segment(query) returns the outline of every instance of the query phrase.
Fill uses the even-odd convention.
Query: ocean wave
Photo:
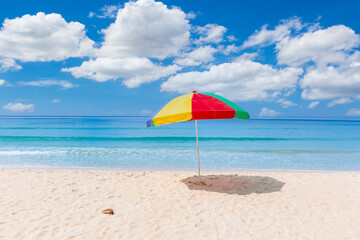
[[[90,156],[96,156],[117,155],[121,156],[140,155],[160,155],[164,154],[175,155],[183,155],[194,154],[195,150],[184,149],[180,150],[172,149],[148,149],[126,148],[107,148],[85,147],[60,147],[38,148],[31,148],[3,149],[0,149],[0,156],[7,155],[67,155]],[[270,150],[266,149],[246,150],[209,150],[205,149],[200,151],[203,156],[210,155],[224,155],[228,154],[232,155],[241,154],[281,154],[279,155],[287,154],[285,155],[292,154],[359,154],[360,151],[349,151],[327,150],[301,150],[297,149],[283,150]]]
[[[145,128],[143,127],[0,127],[0,129],[5,130],[131,130],[138,129],[142,130]]]
[[[67,168],[71,169],[86,168],[93,168],[124,169],[128,168],[137,169],[147,169],[151,170],[158,169],[181,169],[194,170],[197,166],[196,149],[170,149],[166,148],[160,149],[130,148],[81,147],[0,147],[0,168]],[[307,150],[270,150],[266,149],[260,150],[238,150],[234,151],[220,150],[210,150],[202,149],[200,152],[201,169],[215,170],[240,168],[269,169],[326,170],[360,170],[360,152],[352,151],[319,151],[315,150],[311,151]]]
[[[3,151],[0,151],[0,155],[34,155],[50,155],[59,154],[63,154],[66,152],[62,151],[49,151],[33,150],[34,151],[28,150],[22,150],[24,151],[18,150],[7,150]]]
[[[174,141],[194,141],[196,137],[183,137],[179,136],[167,137],[69,137],[47,136],[0,136],[0,141],[146,141],[150,141],[154,142],[159,141],[167,141],[165,142]],[[342,138],[283,138],[261,137],[199,137],[199,141],[338,141]],[[346,140],[360,140],[360,138],[346,138]]]

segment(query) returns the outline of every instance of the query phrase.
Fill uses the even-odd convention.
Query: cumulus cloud
[[[360,109],[357,108],[353,108],[349,110],[346,114],[348,116],[360,116]]]
[[[103,43],[97,54],[100,56],[107,57],[134,57],[132,56],[163,59],[176,54],[189,43],[190,30],[190,26],[186,18],[186,14],[178,8],[169,8],[161,2],[156,2],[152,0],[140,0],[135,2],[131,1],[125,4],[125,6],[119,10],[115,22],[110,25],[107,29],[101,31],[105,34]]]
[[[6,110],[13,112],[33,112],[34,110],[34,104],[29,104],[15,103],[9,102],[8,104],[3,106],[3,109]]]
[[[102,82],[110,80],[123,79],[123,82],[127,87],[132,88],[137,87],[144,83],[148,83],[173,74],[181,69],[177,65],[163,66],[152,63],[149,59],[145,58],[131,57],[133,58],[98,58],[83,62],[81,66],[72,68],[62,69],[62,71],[71,72],[74,77],[78,78],[83,77],[97,81]]]
[[[214,60],[213,54],[217,52],[217,49],[214,48],[210,46],[203,46],[194,50],[188,54],[188,57],[192,59],[201,61],[202,62],[208,62]]]
[[[16,61],[10,58],[4,58],[0,56],[0,72],[15,71],[19,70],[22,68],[18,63],[17,65]]]
[[[238,40],[234,35],[230,35],[225,38],[227,38],[229,42],[233,42]]]
[[[273,30],[269,30],[266,24],[261,30],[256,32],[243,44],[243,48],[256,46],[261,47],[275,44],[276,52],[276,56],[279,64],[295,67],[303,67],[305,73],[300,82],[300,86],[303,90],[301,95],[303,99],[313,100],[355,97],[360,97],[360,54],[357,49],[360,45],[360,35],[355,33],[353,29],[343,25],[332,26],[324,29],[318,24],[304,24],[297,18],[293,18],[289,20],[285,20]]]
[[[256,52],[252,53],[245,53],[235,58],[234,61],[249,60],[253,61],[254,60],[258,57],[259,54]]]
[[[175,7],[169,8],[161,2],[156,2],[152,0],[129,1],[118,11],[115,22],[111,24],[108,28],[102,30],[104,37],[101,47],[97,49],[95,58],[83,62],[81,66],[61,69],[62,71],[71,72],[74,77],[78,78],[82,77],[101,82],[112,80],[121,79],[126,86],[130,88],[137,87],[144,83],[148,83],[173,74],[181,69],[177,64],[165,66],[160,63],[154,63],[151,59],[163,59],[179,55],[189,43],[190,31],[190,26],[186,14],[180,9]],[[188,59],[183,59],[183,65],[195,65],[195,63],[189,63],[189,61],[204,61],[212,56],[207,56],[199,51],[198,52],[190,53]]]
[[[360,36],[357,34],[350,28],[343,25],[337,25],[324,29],[316,30],[318,31],[304,33],[292,38],[284,38],[276,45],[277,53],[277,59],[280,64],[285,64],[294,66],[298,66],[307,62],[311,61],[315,62],[317,66],[325,66],[330,63],[335,64],[342,63],[346,58],[347,52],[352,50],[360,45]]]
[[[339,25],[315,31],[311,33],[307,33],[300,37],[294,39],[287,42],[279,53],[278,58],[284,63],[296,65],[311,61],[315,62],[314,66],[308,67],[306,73],[300,83],[303,89],[302,96],[305,99],[330,99],[337,98],[360,97],[360,52],[354,49],[360,46],[360,36],[351,29],[343,25]]]
[[[301,96],[305,99],[315,100],[318,99],[327,99],[347,97],[360,97],[360,66],[352,67],[344,65],[340,67],[336,67],[330,66],[326,68],[316,68],[308,71],[300,82],[301,87],[304,89]]]
[[[89,55],[93,50],[93,44],[95,43],[86,36],[85,26],[77,22],[66,22],[61,15],[53,13],[47,14],[40,12],[35,15],[26,15],[13,19],[5,19],[3,26],[0,31],[0,55],[5,58],[16,59],[24,62],[35,61],[58,61],[66,59],[70,57],[80,57]],[[18,68],[15,64],[15,68]]]
[[[262,108],[258,116],[263,117],[269,117],[278,116],[282,113],[279,112],[275,112],[277,111],[267,108]]]
[[[352,101],[351,99],[347,98],[338,98],[340,99],[335,99],[333,100],[329,103],[327,105],[328,108],[332,107],[336,105],[343,104],[351,103]]]
[[[218,50],[208,45],[206,46],[202,46],[193,50],[185,55],[187,57],[176,59],[174,62],[177,64],[185,66],[197,66],[203,63],[206,63],[214,60],[213,54],[217,52],[218,52]]]
[[[263,25],[260,31],[257,31],[252,35],[243,43],[242,48],[246,48],[256,46],[267,46],[275,43],[280,41],[286,37],[290,35],[292,30],[298,31],[302,29],[304,27],[299,18],[291,18],[293,19],[286,20],[282,20],[280,25],[276,26],[274,30],[270,30],[268,29],[268,25]]]
[[[175,63],[182,66],[197,66],[201,65],[201,62],[190,58],[178,58],[180,59],[175,59],[174,62]]]
[[[195,28],[195,32],[196,32],[201,35],[200,36],[199,39],[197,39],[193,42],[197,44],[210,43],[219,43],[223,41],[224,35],[227,30],[224,26],[222,26],[215,24],[208,24],[203,27],[199,27],[199,26]]]
[[[224,55],[229,55],[229,54],[234,52],[235,53],[240,51],[240,47],[239,47],[234,44],[230,45],[228,45],[224,47],[225,46],[220,46],[219,48],[221,53],[226,54]]]
[[[276,69],[268,65],[262,64],[248,60],[241,60],[234,62],[226,63],[211,66],[209,70],[201,72],[197,71],[182,73],[172,76],[160,86],[162,91],[170,91],[182,93],[187,93],[194,90],[217,93],[237,101],[264,100],[271,100],[280,94],[284,90],[295,87],[297,82],[298,77],[302,74],[302,69],[296,68],[290,68]]]
[[[319,101],[313,101],[315,102],[311,102],[308,106],[309,109],[312,109],[316,107],[319,103]]]
[[[298,17],[283,21],[271,31],[266,24],[261,30],[256,32],[246,40],[242,46],[244,48],[257,46],[262,47],[275,44],[278,65],[285,65],[295,67],[303,67],[305,73],[300,82],[300,86],[303,90],[301,95],[303,99],[314,100],[323,99],[346,98],[352,97],[356,98],[360,97],[360,54],[357,49],[360,45],[360,35],[355,33],[353,29],[343,25],[337,25],[322,29],[318,23],[312,24],[303,24]]]
[[[288,108],[293,106],[297,106],[299,104],[294,103],[291,101],[280,98],[280,100],[279,98],[276,102],[280,103],[280,105],[284,108]]]
[[[197,14],[194,12],[192,11],[188,13],[187,12],[186,17],[188,19],[195,19]]]
[[[29,86],[42,87],[59,86],[65,89],[70,88],[72,88],[78,86],[68,81],[62,80],[40,80],[38,81],[20,82],[18,83],[21,85]]]
[[[329,63],[336,64],[343,62],[349,52],[360,45],[360,36],[354,32],[351,28],[341,25],[332,26],[322,30],[320,24],[303,24],[299,18],[292,18],[287,20],[282,20],[280,24],[273,29],[275,30],[269,30],[267,25],[263,26],[260,31],[257,31],[252,35],[243,43],[242,48],[254,47],[255,46],[262,47],[274,44],[276,45],[278,63],[294,66],[298,66],[311,61],[316,63],[316,65],[325,66]],[[307,31],[299,32],[304,29]]]
[[[2,79],[0,79],[0,86],[4,85],[6,81]]]
[[[103,18],[116,18],[117,13],[120,8],[120,6],[118,5],[105,5],[105,6],[100,9],[99,9],[98,13],[90,12],[89,15],[90,18],[94,17]]]
[[[285,98],[287,96],[289,96],[296,92],[296,88],[293,88],[291,89],[285,93],[284,94]]]
[[[312,63],[319,68],[328,67],[329,64],[334,65],[342,65],[351,55],[354,50],[360,46],[360,35],[356,34],[354,30],[344,25],[337,25],[322,29],[318,23],[314,24],[303,24],[299,18],[293,18],[288,20],[284,20],[277,26],[273,30],[269,30],[267,25],[264,25],[260,31],[257,31],[252,35],[243,43],[242,48],[257,46],[261,47],[275,44],[277,56],[278,64],[283,64],[293,66],[299,66],[308,63]]]
[[[360,37],[351,29],[342,25],[327,28],[323,30],[319,30],[313,33],[308,33],[303,36],[298,38],[291,44],[291,40],[288,47],[283,48],[287,51],[286,55],[279,56],[287,62],[295,65],[303,63],[307,61],[312,61],[316,64],[308,68],[300,84],[303,89],[302,96],[305,99],[312,99],[310,100],[356,97],[360,97],[360,52],[353,48],[360,46]],[[298,56],[295,55],[299,52]]]
[[[52,103],[59,103],[60,101],[60,99],[54,99],[53,98]]]

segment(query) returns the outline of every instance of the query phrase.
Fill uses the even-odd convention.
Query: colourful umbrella
[[[151,127],[178,122],[195,120],[196,132],[198,163],[199,185],[201,181],[200,176],[200,171],[199,148],[198,139],[197,120],[214,119],[242,119],[244,120],[249,119],[249,114],[232,102],[218,95],[210,93],[198,93],[194,91],[191,93],[180,96],[172,100],[164,107],[151,119],[147,121],[147,127]]]

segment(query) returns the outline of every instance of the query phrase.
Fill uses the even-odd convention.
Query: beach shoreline
[[[0,169],[1,186],[0,191],[0,239],[7,239],[360,239],[360,230],[354,226],[360,226],[360,172],[307,172],[281,171],[277,172],[261,171],[202,171],[202,180],[204,184],[198,185],[196,171],[146,171],[124,170],[40,170]],[[103,214],[102,209],[113,209],[114,215]]]
[[[112,167],[86,167],[68,166],[70,167],[56,166],[52,167],[46,166],[39,166],[23,167],[8,165],[0,165],[0,171],[3,170],[41,170],[45,171],[49,170],[60,171],[122,171],[145,172],[192,172],[198,174],[198,170],[195,170],[196,166],[194,164],[194,171],[187,168],[134,168]],[[261,173],[281,173],[285,172],[294,173],[360,173],[360,170],[333,170],[328,169],[324,170],[312,169],[273,169],[249,168],[225,168],[217,169],[201,168],[201,171],[205,173],[211,172],[216,173],[230,173],[234,172],[239,173],[254,173],[258,172]]]

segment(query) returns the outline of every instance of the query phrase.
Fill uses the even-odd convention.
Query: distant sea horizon
[[[254,116],[250,115],[250,119],[257,120],[300,120],[304,119],[315,120],[360,120],[360,116],[333,117],[331,116],[329,117],[325,116],[278,116],[280,117],[272,116]],[[154,116],[152,115],[0,115],[0,118],[14,118],[18,117],[23,118],[72,118],[70,117],[84,118],[109,117],[109,118],[114,117],[131,117],[150,118]]]

